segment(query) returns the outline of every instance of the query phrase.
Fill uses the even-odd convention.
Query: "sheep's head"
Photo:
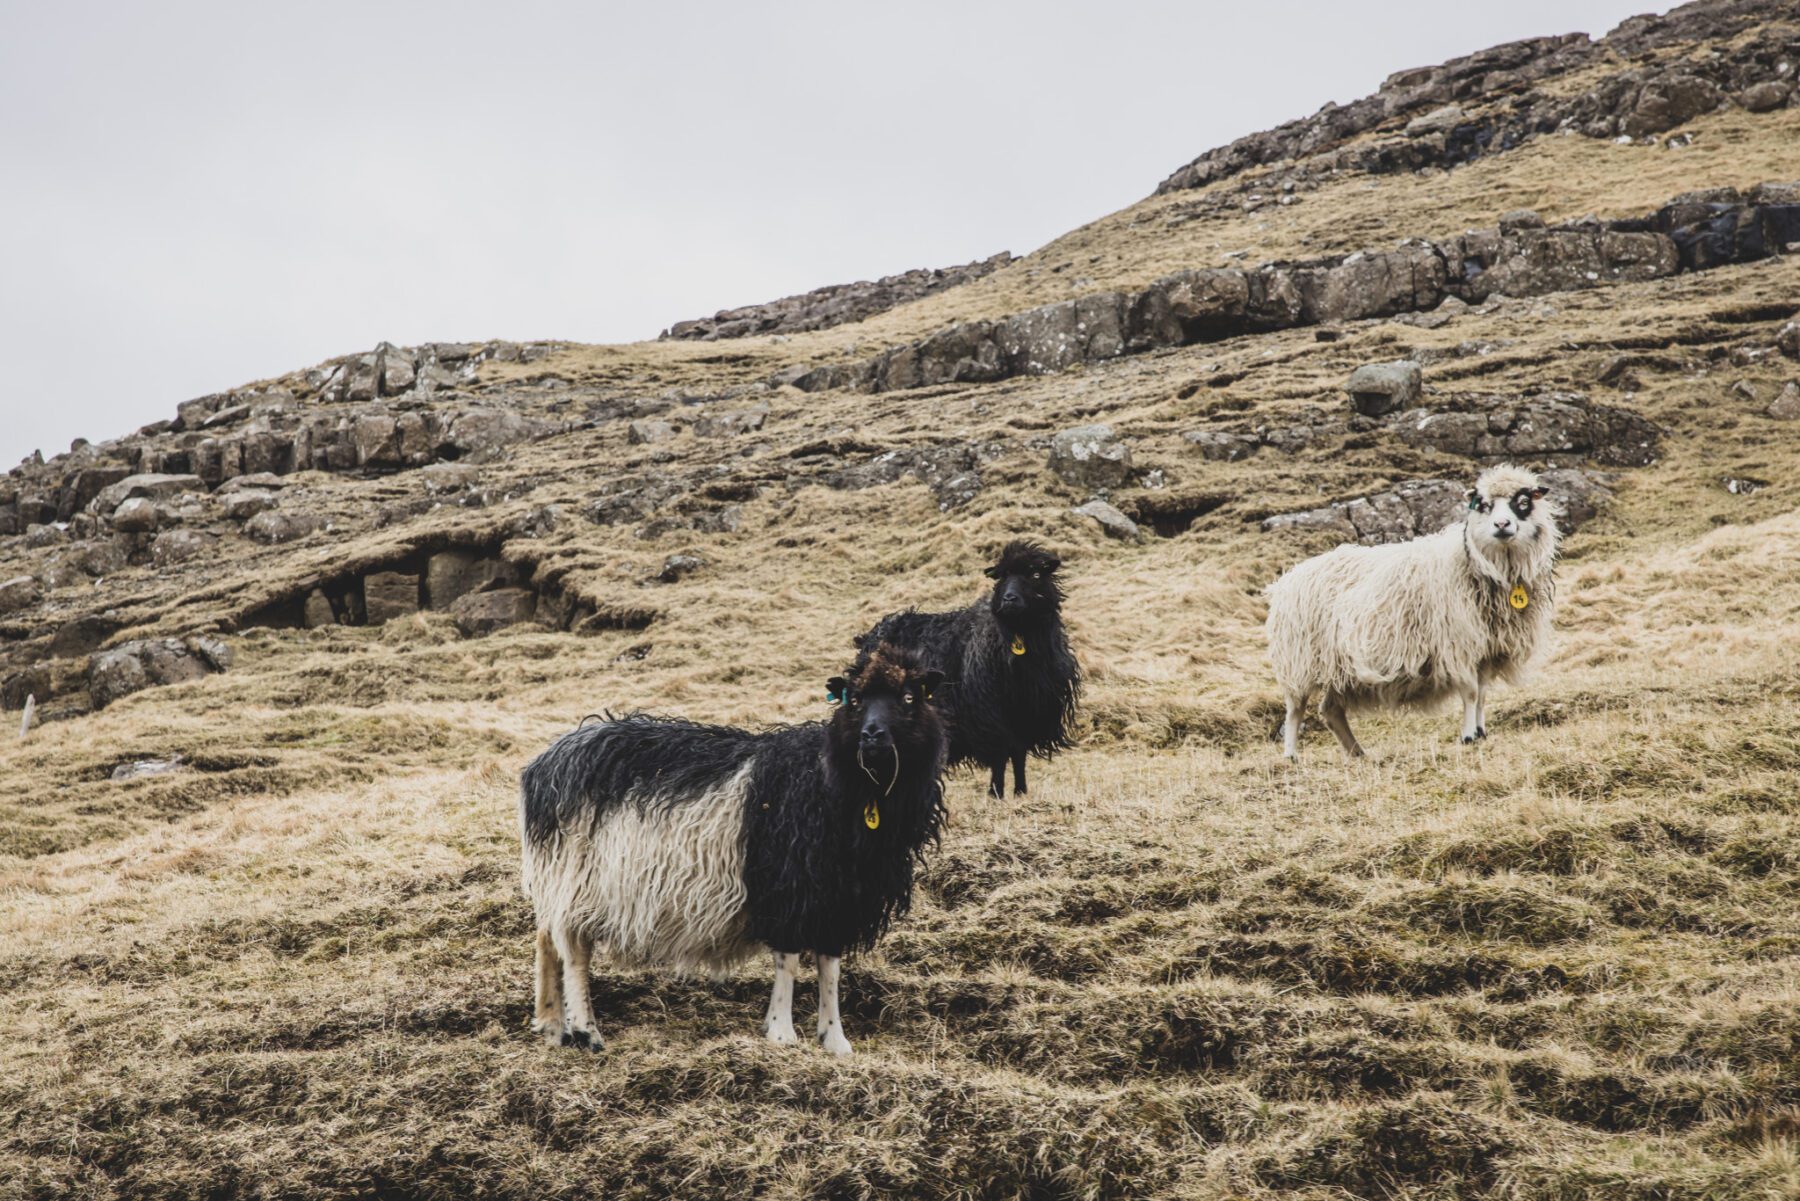
[[[1548,547],[1552,550],[1559,534],[1552,505],[1543,503],[1549,491],[1532,471],[1503,464],[1484,471],[1466,495],[1468,508],[1465,519],[1471,541],[1483,554],[1534,557]]]
[[[1003,622],[1013,625],[1029,624],[1056,615],[1064,598],[1057,579],[1061,561],[1054,553],[1030,541],[1016,539],[1005,546],[997,562],[984,573],[995,582],[990,599],[990,610]]]
[[[914,771],[924,767],[934,772],[944,750],[945,734],[934,703],[936,690],[945,683],[942,672],[925,668],[913,652],[883,641],[865,656],[851,677],[835,676],[827,682],[828,696],[839,705],[828,726],[834,753],[854,760],[885,782],[897,770]]]

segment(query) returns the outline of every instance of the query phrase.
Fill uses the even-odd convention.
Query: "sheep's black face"
[[[997,563],[984,573],[995,582],[990,599],[990,610],[1003,622],[1014,625],[1027,624],[1053,616],[1059,612],[1063,597],[1056,575],[1061,566],[1061,560],[1053,553],[1029,541],[1013,541],[1005,547]]]
[[[886,781],[895,771],[921,768],[933,769],[943,752],[944,734],[933,700],[944,679],[940,671],[923,669],[913,655],[884,642],[875,649],[855,678],[834,677],[827,682],[828,696],[839,705],[828,726],[834,753],[855,759],[859,766]]]
[[[1540,505],[1548,491],[1532,479],[1518,478],[1490,479],[1485,475],[1477,486],[1466,494],[1468,509],[1466,521],[1474,541],[1484,549],[1500,549],[1516,544],[1528,545],[1537,541],[1553,528],[1548,512]]]

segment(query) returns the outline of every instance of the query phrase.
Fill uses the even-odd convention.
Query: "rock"
[[[537,597],[531,590],[522,588],[503,588],[497,590],[464,595],[449,607],[460,631],[467,637],[483,636],[509,626],[531,621],[536,611]]]
[[[1549,490],[1548,498],[1558,516],[1559,528],[1564,535],[1572,532],[1595,517],[1613,495],[1605,481],[1611,477],[1574,469],[1558,468],[1539,473],[1539,482]]]
[[[259,489],[244,489],[224,494],[222,506],[226,517],[232,521],[243,522],[273,507],[277,500],[272,492]]]
[[[759,431],[763,426],[769,411],[767,404],[760,404],[749,409],[736,412],[706,414],[699,417],[692,423],[695,436],[708,438],[729,437]]]
[[[412,356],[403,350],[384,343],[378,348],[381,376],[381,393],[386,396],[397,396],[411,389],[415,381],[415,369]]]
[[[479,483],[481,475],[479,468],[466,464],[453,462],[433,463],[419,470],[418,475],[424,484],[427,492],[435,495],[472,488]]]
[[[539,422],[525,418],[510,409],[473,408],[459,413],[450,426],[449,443],[462,455],[489,458],[506,446],[535,437],[549,431],[549,427]]]
[[[1672,73],[1647,82],[1639,93],[1633,109],[1620,123],[1620,133],[1636,138],[1669,130],[1718,107],[1725,99],[1717,86],[1703,78],[1683,73]]]
[[[1790,358],[1800,359],[1800,316],[1788,322],[1777,332],[1775,343],[1780,352]]]
[[[116,766],[111,772],[110,779],[116,782],[170,773],[181,768],[185,761],[183,756],[178,754],[163,760],[154,759],[140,760]]]
[[[1094,489],[1118,487],[1128,483],[1134,474],[1130,447],[1117,437],[1110,425],[1098,424],[1062,431],[1053,436],[1048,465],[1065,482],[1081,488]]]
[[[1738,103],[1747,110],[1753,113],[1760,113],[1773,110],[1785,104],[1792,93],[1792,85],[1778,81],[1766,81],[1751,86],[1739,94]]]
[[[1533,209],[1517,209],[1502,214],[1498,220],[1498,227],[1501,233],[1515,233],[1520,231],[1542,229],[1545,225],[1543,218]]]
[[[648,419],[638,419],[630,422],[627,429],[627,440],[630,445],[642,445],[662,443],[675,439],[676,429],[670,422]]]
[[[419,612],[420,579],[417,575],[401,572],[388,571],[371,573],[364,578],[363,588],[367,624],[375,625]]]
[[[519,583],[518,575],[512,565],[499,558],[485,556],[469,550],[451,550],[434,554],[428,561],[425,575],[427,604],[434,610],[448,610],[463,596],[497,587]]]
[[[1405,136],[1416,138],[1432,134],[1441,134],[1449,132],[1466,119],[1465,112],[1460,105],[1450,104],[1433,110],[1408,122],[1404,129]]]
[[[36,579],[28,575],[11,578],[0,582],[0,615],[12,613],[36,604],[42,597],[42,590]]]
[[[217,539],[193,530],[177,529],[160,532],[151,543],[151,562],[158,568],[169,567],[192,559],[211,550]]]
[[[207,655],[200,652],[188,641],[169,638],[128,642],[94,656],[88,668],[88,688],[95,708],[102,708],[122,697],[154,685],[167,685],[202,678],[218,669]]]
[[[1196,445],[1206,460],[1233,462],[1243,460],[1256,452],[1262,444],[1259,439],[1251,435],[1225,432],[1199,430],[1184,432],[1182,436],[1184,440]]]
[[[1468,408],[1410,411],[1391,420],[1397,436],[1410,445],[1486,460],[1579,456],[1610,465],[1645,466],[1657,460],[1661,428],[1629,410],[1591,404],[1579,393],[1550,393],[1527,398],[1485,397],[1466,401]]]
[[[1139,540],[1140,535],[1137,525],[1119,509],[1104,501],[1095,499],[1072,509],[1075,514],[1089,518],[1097,522],[1108,537],[1134,542]]]
[[[206,484],[198,475],[182,474],[144,473],[130,476],[101,490],[90,504],[89,510],[97,514],[114,512],[125,500],[137,498],[152,500],[164,500],[186,492],[206,492]]]
[[[322,521],[316,515],[268,509],[256,514],[245,523],[243,530],[246,536],[263,543],[274,545],[293,541],[311,534],[322,526]]]
[[[1297,513],[1280,514],[1264,519],[1260,526],[1264,533],[1286,530],[1326,532],[1367,545],[1401,542],[1440,530],[1461,515],[1468,482],[1448,479],[1428,479],[1405,482],[1392,490]],[[1591,518],[1612,494],[1599,475],[1572,469],[1555,469],[1539,473],[1540,480],[1550,491],[1550,501],[1562,515],[1558,525],[1566,535]]]
[[[26,528],[24,540],[27,547],[33,549],[40,549],[60,544],[70,540],[67,530],[59,526],[51,524],[32,524]]]
[[[303,606],[303,622],[306,628],[314,629],[337,624],[337,618],[330,600],[322,590],[315,588],[308,593]]]
[[[140,496],[122,502],[112,513],[111,520],[114,529],[126,533],[139,533],[153,531],[159,523],[159,515],[153,502]]]
[[[53,634],[48,648],[51,655],[58,658],[77,658],[92,653],[122,628],[121,623],[113,618],[97,614],[87,614],[62,623]]]
[[[215,492],[215,496],[227,495],[233,491],[252,490],[277,491],[288,486],[291,481],[279,475],[269,472],[257,472],[236,476],[223,482]]]
[[[1767,416],[1777,420],[1789,421],[1800,419],[1800,383],[1789,381],[1774,401],[1765,410]]]
[[[1378,416],[1412,407],[1418,402],[1422,389],[1422,371],[1416,361],[1402,360],[1394,362],[1362,365],[1353,372],[1346,386],[1354,410],[1366,416]]]
[[[240,404],[227,407],[203,419],[198,428],[203,429],[221,428],[235,424],[248,418],[251,413],[251,406],[247,404]]]
[[[697,556],[689,554],[670,554],[665,560],[661,570],[656,578],[663,583],[672,584],[700,569],[705,565],[705,561]]]

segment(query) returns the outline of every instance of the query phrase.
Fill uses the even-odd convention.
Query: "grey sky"
[[[673,321],[822,285],[1032,248],[1149,193],[1162,177],[1207,147],[1372,91],[1387,74],[1521,37],[1584,30],[1597,36],[1644,6],[1643,0],[1514,0],[1504,5],[1430,2],[1092,3],[767,4],[47,4],[0,0],[0,469],[39,447],[52,455],[78,435],[99,441],[173,413],[175,402],[390,341],[556,338],[618,342],[653,336]]]

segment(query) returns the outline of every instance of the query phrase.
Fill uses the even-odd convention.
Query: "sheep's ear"
[[[936,670],[928,670],[916,677],[916,684],[925,700],[931,700],[936,689],[945,682],[943,673]]]
[[[1534,499],[1539,500],[1543,499],[1548,494],[1549,488],[1541,485],[1530,490],[1530,494]]]
[[[1465,497],[1468,506],[1471,510],[1477,507],[1479,499],[1479,493],[1477,489],[1471,488],[1466,492]]]
[[[1000,569],[998,565],[993,565],[984,570],[983,574],[988,578],[996,580],[1000,579]]]
[[[1060,569],[1063,564],[1061,559],[1054,554],[1046,555],[1043,569],[1050,574]]]
[[[849,687],[848,683],[842,676],[833,676],[827,682],[827,691],[826,695],[828,700],[840,704],[845,703]]]

